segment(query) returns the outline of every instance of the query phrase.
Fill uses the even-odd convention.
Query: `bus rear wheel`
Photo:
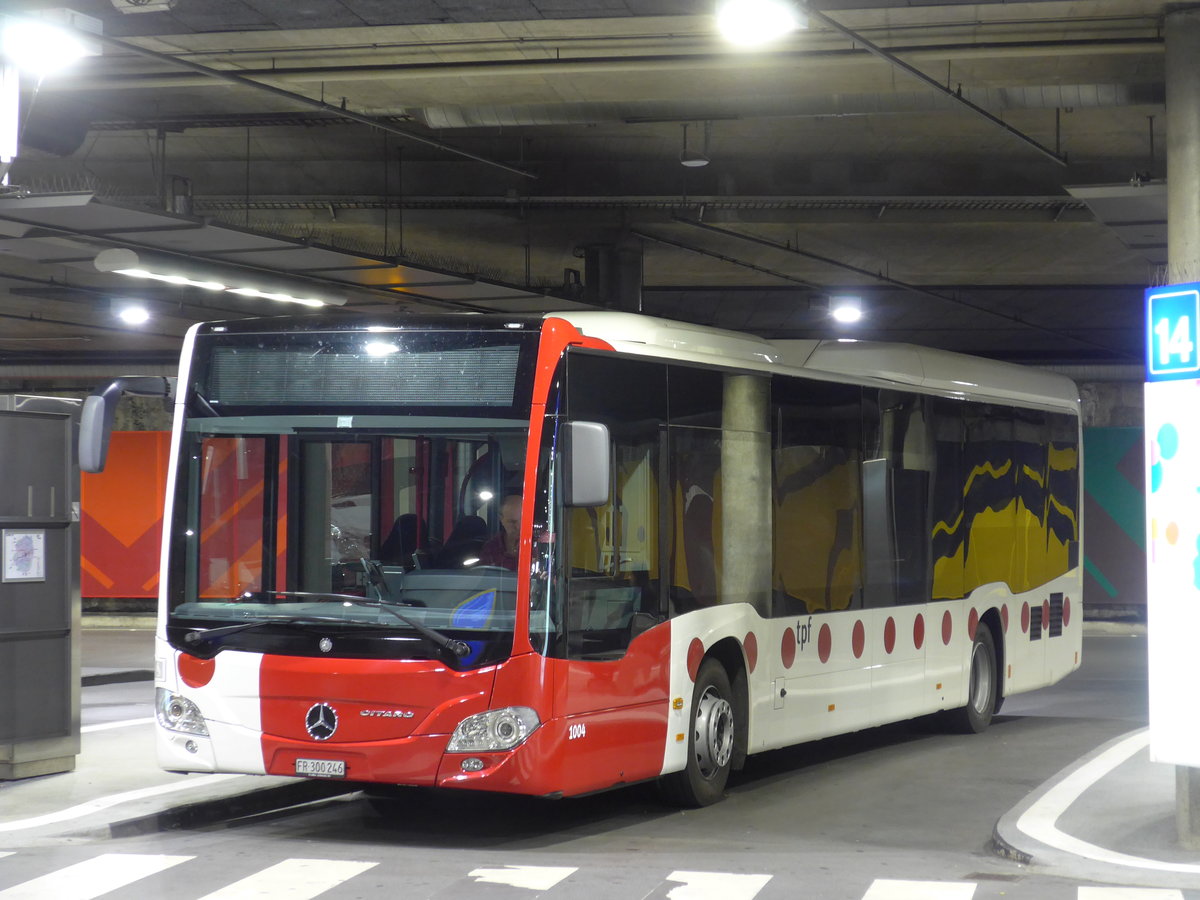
[[[945,713],[947,727],[954,731],[962,733],[980,733],[988,728],[997,707],[998,679],[995,645],[991,630],[982,622],[977,628],[971,651],[967,705]]]
[[[702,662],[695,681],[690,718],[687,764],[683,770],[664,776],[660,783],[665,797],[678,805],[698,807],[709,805],[722,798],[732,765],[736,741],[736,720],[732,690],[726,670],[717,660],[710,658]]]

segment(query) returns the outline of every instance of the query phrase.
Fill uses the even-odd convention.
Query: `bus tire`
[[[951,730],[961,733],[982,733],[989,725],[997,706],[998,681],[997,660],[994,639],[990,628],[981,622],[977,628],[971,651],[967,702],[965,706],[946,712],[946,724]]]
[[[709,657],[703,661],[697,674],[691,706],[687,764],[683,770],[665,776],[659,781],[666,799],[681,806],[698,807],[707,806],[721,799],[731,770],[736,742],[736,727],[737,717],[734,707],[734,696],[727,672],[718,660]]]

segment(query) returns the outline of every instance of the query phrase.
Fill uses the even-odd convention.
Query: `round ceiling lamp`
[[[806,25],[804,18],[795,5],[787,0],[721,0],[716,10],[716,22],[719,33],[729,42],[741,47],[758,47],[779,39]]]

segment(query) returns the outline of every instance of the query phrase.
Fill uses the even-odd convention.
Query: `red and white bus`
[[[1079,397],[1069,379],[1015,366],[909,346],[832,341],[777,341],[628,314],[591,311],[545,315],[262,319],[198,325],[188,333],[176,390],[156,651],[158,756],[166,770],[334,777],[357,781],[570,797],[655,778],[683,804],[711,804],[749,754],[937,712],[957,729],[982,731],[1005,696],[1053,683],[1079,666],[1082,633]],[[84,416],[91,466],[116,385]]]

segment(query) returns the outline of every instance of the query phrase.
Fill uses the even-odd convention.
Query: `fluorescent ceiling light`
[[[807,27],[807,22],[795,5],[787,0],[722,0],[717,7],[716,22],[719,33],[728,41],[741,47],[755,47],[780,39],[799,28]]]
[[[346,304],[346,298],[335,296],[299,296],[284,289],[291,287],[281,278],[270,285],[271,276],[259,276],[255,273],[239,271],[203,260],[180,260],[165,255],[153,257],[123,248],[110,248],[97,254],[94,264],[98,271],[213,291],[222,291],[244,296],[312,307],[331,305],[340,306]],[[208,276],[210,272],[221,277],[224,281],[217,281]]]
[[[860,321],[863,315],[861,298],[854,296],[832,296],[830,300],[830,316],[840,323],[851,324]]]
[[[37,19],[21,19],[7,19],[3,25],[3,53],[7,60],[23,71],[42,77],[69,67],[84,57],[95,54],[94,50],[71,30]]]
[[[115,315],[125,324],[137,326],[147,323],[151,317],[149,311],[142,305],[134,302],[114,301],[113,308]]]

